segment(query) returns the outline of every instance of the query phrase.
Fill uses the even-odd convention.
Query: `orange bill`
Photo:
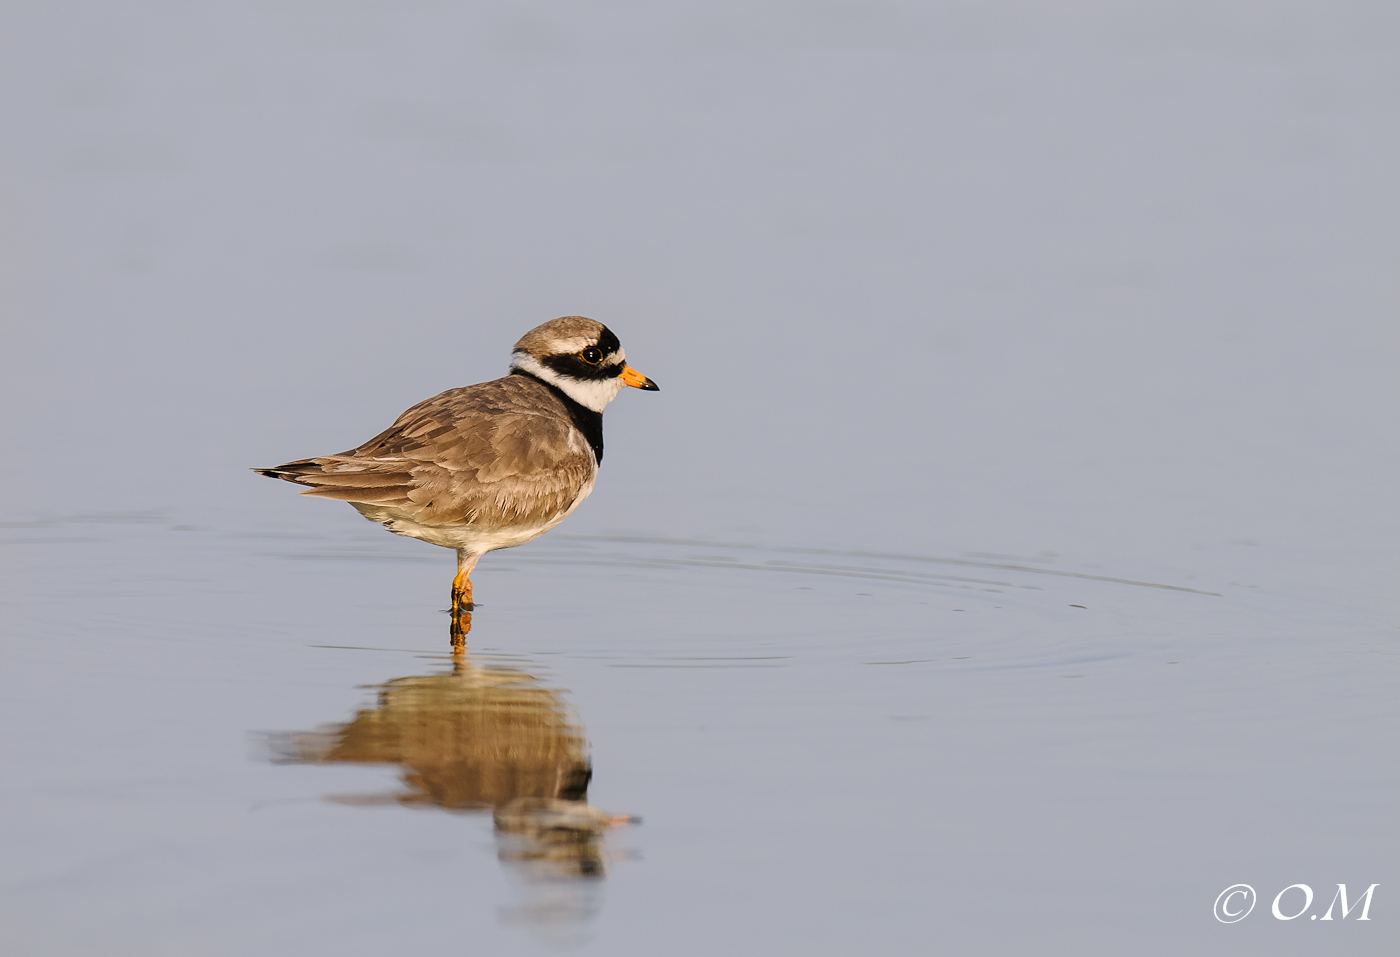
[[[659,387],[651,380],[629,366],[625,366],[619,377],[625,385],[638,388],[647,391],[659,391]]]

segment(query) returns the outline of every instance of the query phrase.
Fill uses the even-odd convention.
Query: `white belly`
[[[419,539],[437,545],[454,549],[464,549],[471,553],[479,555],[492,550],[518,546],[534,539],[555,527],[571,514],[591,492],[594,483],[592,479],[583,486],[570,506],[544,522],[487,529],[469,525],[435,526],[423,525],[413,520],[406,511],[393,507],[350,502],[352,506],[368,519],[380,523],[396,534]]]

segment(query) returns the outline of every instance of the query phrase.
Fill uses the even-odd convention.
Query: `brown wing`
[[[359,447],[344,453],[289,462],[274,469],[257,470],[262,474],[311,487],[303,495],[400,508],[419,523],[433,526],[473,524],[485,528],[547,520],[570,506],[595,472],[592,451],[571,423],[562,405],[543,385],[515,376],[444,392],[407,410],[389,429]]]

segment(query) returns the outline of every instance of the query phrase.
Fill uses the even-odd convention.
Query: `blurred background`
[[[713,535],[746,528],[791,543],[938,545],[1015,553],[1091,549],[1101,558],[1177,558],[1192,547],[1246,539],[1324,552],[1388,553],[1396,531],[1397,285],[1397,13],[1388,3],[1096,3],[291,3],[216,5],[9,4],[3,16],[3,373],[9,510],[287,506],[287,492],[240,470],[354,446],[421,397],[502,374],[514,339],[541,320],[576,312],[608,322],[662,395],[627,395],[610,409],[606,476],[572,524]]]
[[[557,534],[670,539],[1054,563],[1077,572],[1205,589],[1260,587],[1246,657],[1274,655],[1288,600],[1320,610],[1297,647],[1354,639],[1392,656],[1399,609],[1396,412],[1400,407],[1400,8],[1384,2],[914,2],[847,0],[677,3],[443,2],[64,3],[0,6],[0,376],[3,518],[13,524],[104,520],[370,537],[415,577],[375,580],[376,596],[408,605],[445,599],[451,556],[373,530],[343,505],[305,501],[246,470],[356,446],[427,395],[504,374],[511,346],[526,329],[561,314],[584,314],[608,323],[660,394],[623,394],[607,411],[607,457],[594,495]],[[1372,657],[1336,679],[1316,701],[1366,697],[1368,712],[1332,716],[1366,725],[1350,756],[1384,759],[1395,659]],[[284,601],[278,622],[309,623],[320,584],[300,588],[286,571],[230,602]],[[22,599],[45,592],[28,552],[13,552],[11,621],[52,622],[56,605],[20,615]],[[342,706],[323,703],[317,712],[228,717],[225,729],[310,727]],[[1314,664],[1289,659],[1259,702],[1305,686]],[[1229,626],[1181,611],[1163,634],[1227,633]],[[588,716],[622,736],[627,716],[595,700]],[[381,675],[327,678],[335,691],[414,670],[406,663]],[[115,560],[98,545],[86,550],[91,583]],[[1239,878],[1213,870],[1191,901]],[[620,615],[605,575],[593,598]],[[636,593],[632,614],[662,617]]]

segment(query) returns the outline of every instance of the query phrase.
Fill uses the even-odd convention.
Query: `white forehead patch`
[[[587,337],[571,337],[551,340],[548,344],[552,354],[557,355],[577,354],[590,347],[597,345],[596,339]],[[615,352],[611,354],[617,358],[625,361],[625,351],[620,345]],[[522,354],[516,351],[516,355]]]
[[[595,340],[581,337],[574,337],[569,339],[557,340],[550,345],[557,347],[553,354],[559,355],[568,354],[578,354],[589,347],[598,345]],[[608,354],[625,362],[625,350],[619,346],[615,352]]]

